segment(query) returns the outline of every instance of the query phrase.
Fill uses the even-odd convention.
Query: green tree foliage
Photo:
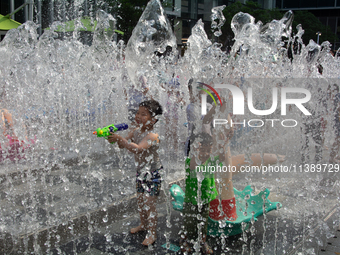
[[[231,21],[234,15],[240,12],[248,13],[254,17],[256,22],[260,21],[265,24],[275,19],[279,20],[283,17],[284,13],[276,9],[270,10],[266,9],[262,9],[256,2],[249,1],[245,4],[241,4],[240,1],[226,7],[223,12],[226,19],[226,21],[222,29],[223,34],[220,39],[220,42],[224,44],[226,47],[230,47],[233,43],[234,34],[231,29]],[[293,29],[293,33],[297,33],[296,26],[300,23],[305,31],[303,38],[304,44],[308,44],[309,40],[312,39],[316,42],[316,32],[320,31],[322,34],[322,39],[320,36],[320,42],[328,40],[332,43],[337,40],[337,36],[331,32],[330,28],[325,26],[311,13],[307,11],[294,11]]]
[[[316,32],[321,32],[322,34],[319,39],[320,43],[324,41],[328,41],[332,43],[334,43],[334,41],[338,41],[338,39],[336,35],[331,31],[330,27],[324,26],[318,18],[316,17],[311,13],[307,11],[296,11],[294,13],[293,28],[296,29],[297,24],[301,24],[303,29],[304,29],[303,41],[306,46],[309,42],[311,38],[312,39],[316,42],[317,41],[317,37]]]
[[[112,12],[117,21],[117,29],[123,32],[124,32],[124,35],[119,39],[123,39],[126,43],[127,42],[131,35],[133,30],[136,25],[146,6],[149,1],[147,0],[118,0],[114,1],[110,1],[109,5],[112,7]]]
[[[133,29],[137,24],[139,20],[149,1],[150,0],[109,0],[109,4],[111,8],[113,14],[117,21],[117,29],[124,32],[124,36],[118,35],[126,42],[127,42],[132,34]],[[164,8],[165,7],[171,7],[170,1],[164,0],[166,1],[161,1]]]
[[[264,24],[268,23],[274,19],[281,19],[283,15],[281,12],[275,9],[274,10],[262,9],[259,4],[251,1],[249,1],[245,4],[237,2],[226,7],[223,11],[226,21],[222,29],[222,35],[219,41],[224,44],[226,47],[230,47],[233,43],[234,34],[231,29],[231,21],[235,14],[239,12],[247,13],[251,15],[255,18],[255,23],[260,21]]]

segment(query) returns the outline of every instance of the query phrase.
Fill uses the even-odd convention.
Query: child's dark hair
[[[193,144],[195,140],[196,140],[204,146],[212,146],[213,144],[213,140],[212,136],[207,133],[202,132],[192,136],[190,140],[190,143]]]
[[[147,108],[150,113],[152,117],[154,117],[158,115],[162,115],[163,111],[161,106],[158,101],[154,100],[147,100],[149,101],[144,101],[138,105],[140,106],[138,107],[143,107]]]

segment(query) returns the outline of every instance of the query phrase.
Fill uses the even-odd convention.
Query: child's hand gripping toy
[[[96,137],[104,137],[106,140],[111,133],[111,132],[113,133],[117,131],[120,131],[128,129],[128,125],[124,123],[116,125],[112,124],[108,126],[103,128],[99,128],[95,131],[92,133],[98,136]]]

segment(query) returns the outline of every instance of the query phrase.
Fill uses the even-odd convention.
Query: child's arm
[[[133,129],[130,133],[129,131],[128,137],[127,135],[125,138],[127,141],[132,140],[134,132],[136,129],[137,128]],[[125,148],[123,147],[118,144],[118,145],[120,149]]]
[[[213,155],[218,155],[219,157],[220,162],[224,162],[225,165],[231,165],[231,159],[230,148],[228,144],[233,135],[233,128],[231,127],[227,128],[226,125],[219,125],[214,129],[213,136]],[[228,123],[230,123],[231,119],[229,113],[228,116]]]
[[[138,128],[133,129],[133,130],[129,132],[127,137],[124,138],[127,140],[131,140],[133,137],[134,131]]]
[[[133,138],[133,134],[134,132],[137,128],[132,129],[134,130],[130,130],[128,134],[125,138],[127,140],[131,140]],[[112,140],[112,135],[114,133],[109,132],[112,134],[110,135],[107,137],[109,142],[111,143],[113,142],[117,142]]]
[[[224,156],[223,160],[225,165],[228,165],[232,166],[232,158],[230,149],[229,142],[233,136],[234,134],[234,130],[233,126],[229,126],[229,128],[226,128],[225,125],[223,129],[224,131],[225,142],[223,146],[224,150],[223,149]],[[229,124],[230,122],[231,124],[231,118],[229,114],[228,115],[227,119]]]
[[[195,170],[197,165],[199,164],[196,163],[196,159],[194,155],[193,155],[190,160],[190,165],[189,166],[190,170]]]
[[[8,123],[10,128],[13,129],[13,121],[12,116],[8,111],[7,109],[2,109],[1,111],[2,115],[2,119],[1,117],[3,128],[3,134],[6,135],[11,131],[8,131],[6,128],[5,120],[7,120]],[[16,137],[14,133],[14,130],[13,132],[13,136]]]
[[[231,154],[230,147],[228,143],[233,134],[232,126],[228,128],[224,125],[215,129],[214,135],[213,140],[214,138],[214,151],[215,155],[218,154],[220,163],[221,161],[224,165],[230,169],[228,166],[232,167],[232,159]],[[230,199],[234,197],[234,193],[232,179],[232,171],[224,172],[220,174],[222,188],[221,197],[222,200],[226,200]],[[229,114],[228,117],[228,121],[230,124],[231,119]]]
[[[125,148],[131,152],[135,154],[137,154],[141,153],[151,147],[154,142],[159,143],[158,134],[152,133],[150,133],[138,144],[132,142],[128,142],[128,140],[117,134],[111,134],[109,137],[109,142],[117,142],[118,146],[121,148]]]
[[[213,105],[213,106],[209,111],[204,117],[202,121],[204,125],[205,124],[210,124],[213,120],[214,115],[216,112],[216,105]]]
[[[229,129],[227,129],[226,136],[226,137],[228,141],[232,138],[234,134],[234,130],[233,126],[230,125]],[[227,122],[231,124],[232,122],[231,116],[228,114],[227,120],[229,121]]]

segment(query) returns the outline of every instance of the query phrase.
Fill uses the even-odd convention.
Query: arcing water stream
[[[330,47],[328,41],[318,45],[312,41],[307,45],[302,44],[303,27],[292,28],[293,13],[289,12],[280,20],[263,25],[248,14],[238,13],[232,21],[235,42],[230,53],[222,52],[220,44],[214,43],[206,36],[201,19],[193,28],[184,57],[178,57],[175,37],[159,1],[152,0],[148,5],[127,44],[113,41],[107,28],[113,28],[114,18],[100,10],[97,14],[97,25],[91,46],[81,43],[76,32],[59,40],[56,29],[62,23],[56,22],[39,37],[35,23],[27,22],[17,29],[10,30],[0,45],[1,108],[9,110],[14,120],[12,134],[18,137],[20,148],[12,148],[6,135],[0,137],[2,153],[0,168],[0,205],[0,234],[3,240],[12,240],[4,246],[8,253],[17,249],[23,253],[41,254],[66,242],[53,227],[58,226],[67,226],[70,239],[93,233],[102,223],[91,222],[92,212],[104,212],[103,221],[107,221],[106,209],[113,204],[128,208],[129,204],[121,201],[130,197],[135,193],[134,182],[134,168],[130,155],[105,141],[92,135],[93,130],[114,123],[129,123],[128,117],[129,99],[136,90],[141,90],[147,85],[150,94],[163,105],[165,113],[158,126],[161,137],[161,158],[165,171],[164,191],[169,204],[167,184],[184,177],[184,144],[187,133],[185,108],[189,104],[188,83],[191,78],[195,83],[202,82],[215,87],[219,84],[230,84],[239,87],[244,95],[245,114],[232,116],[236,129],[231,145],[232,154],[244,153],[249,161],[251,153],[270,153],[286,155],[286,161],[281,164],[288,167],[290,171],[269,173],[241,173],[234,178],[234,186],[242,189],[247,185],[252,185],[258,190],[269,188],[273,195],[271,200],[282,202],[283,208],[279,210],[275,228],[275,245],[268,238],[268,233],[263,233],[263,254],[273,254],[271,245],[283,247],[276,254],[283,254],[316,224],[329,236],[331,232],[323,222],[323,218],[330,209],[338,205],[338,176],[339,168],[326,166],[320,170],[311,168],[311,164],[328,164],[330,150],[316,151],[316,134],[305,127],[317,123],[322,116],[328,122],[323,132],[325,146],[331,148],[335,139],[332,101],[327,97],[328,87],[337,84],[340,76],[339,59],[329,53]],[[308,117],[295,105],[287,106],[287,113],[283,114],[282,96],[284,88],[302,88],[309,91],[311,95],[307,109],[314,114]],[[223,23],[222,6],[213,10],[215,35],[219,36]],[[249,108],[248,87],[253,89],[253,107],[258,110],[270,109],[273,105],[276,110],[267,115],[254,114]],[[227,100],[229,113],[233,113],[233,99],[227,89],[219,89],[218,93]],[[87,224],[83,233],[75,228],[74,219],[84,219]],[[317,236],[309,236],[303,243],[318,242],[322,247],[322,240]],[[254,242],[247,240],[244,254],[254,251]],[[41,229],[49,229],[43,242],[32,241],[40,238]],[[291,93],[294,99],[304,97],[302,93]],[[306,162],[310,168],[308,172],[299,166]],[[261,226],[254,224],[255,228],[266,228],[266,219]],[[278,97],[277,107],[272,103],[276,93]],[[301,162],[302,155],[309,155],[309,160]],[[166,50],[167,45],[172,47],[172,51],[162,55]],[[306,138],[310,140],[308,149],[305,145]],[[193,86],[195,95],[199,97],[197,88]],[[255,230],[251,228],[247,233],[252,234]]]

